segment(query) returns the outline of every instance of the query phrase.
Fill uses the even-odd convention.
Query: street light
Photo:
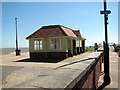
[[[16,56],[20,55],[20,49],[19,51],[18,46],[17,33],[17,18],[15,18],[16,28],[16,51],[15,49],[16,53]]]
[[[104,14],[105,28],[105,36],[104,49],[104,71],[105,75],[104,78],[104,82],[107,86],[108,85],[110,84],[110,80],[109,69],[109,53],[108,40],[107,31],[107,27],[108,21],[107,23],[108,18],[108,14],[112,13],[110,12],[112,11],[108,10],[107,10],[106,6],[107,8],[106,4],[106,0],[104,0],[104,11],[100,11],[100,14]]]

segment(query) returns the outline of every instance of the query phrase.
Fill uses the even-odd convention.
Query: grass
[[[94,47],[86,47],[85,51],[87,52],[90,51],[94,51],[95,50]]]

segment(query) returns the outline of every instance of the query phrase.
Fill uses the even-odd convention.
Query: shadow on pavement
[[[12,61],[15,62],[33,62],[42,63],[40,62],[49,63],[57,63],[65,59],[50,59],[46,58],[40,59],[33,59],[27,58],[25,59],[20,60],[16,61]]]
[[[77,63],[85,61],[87,61],[95,59],[96,58],[87,58],[89,59],[85,59],[77,61],[67,64],[60,66],[54,69],[56,69],[61,68],[67,66]]]

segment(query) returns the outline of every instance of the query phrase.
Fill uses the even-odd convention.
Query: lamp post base
[[[16,56],[19,56],[20,55],[20,51],[22,50],[15,50],[16,52]]]
[[[104,83],[107,85],[109,85],[111,82],[110,76],[109,75],[105,75],[104,78]]]

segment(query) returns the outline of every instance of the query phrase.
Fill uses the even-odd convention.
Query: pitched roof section
[[[31,38],[39,38],[50,37],[54,37],[58,36],[56,37],[65,36],[64,32],[57,27],[53,27],[55,28],[41,28],[37,31],[35,32],[31,35],[26,38],[26,39]]]
[[[73,31],[78,38],[80,35],[80,39],[83,40],[87,40],[81,35],[79,30],[75,31]]]
[[[80,33],[78,29],[77,31],[73,31],[77,37],[78,37]]]
[[[83,40],[87,40],[82,36],[81,34],[81,39]]]
[[[34,38],[39,38],[52,37],[57,37],[66,36],[77,37],[73,31],[73,30],[70,29],[60,25],[53,25],[49,26],[44,26],[32,34],[25,39]]]
[[[62,26],[61,27],[63,30],[67,35],[68,36],[76,37],[75,32],[74,34],[73,30],[70,29]]]

